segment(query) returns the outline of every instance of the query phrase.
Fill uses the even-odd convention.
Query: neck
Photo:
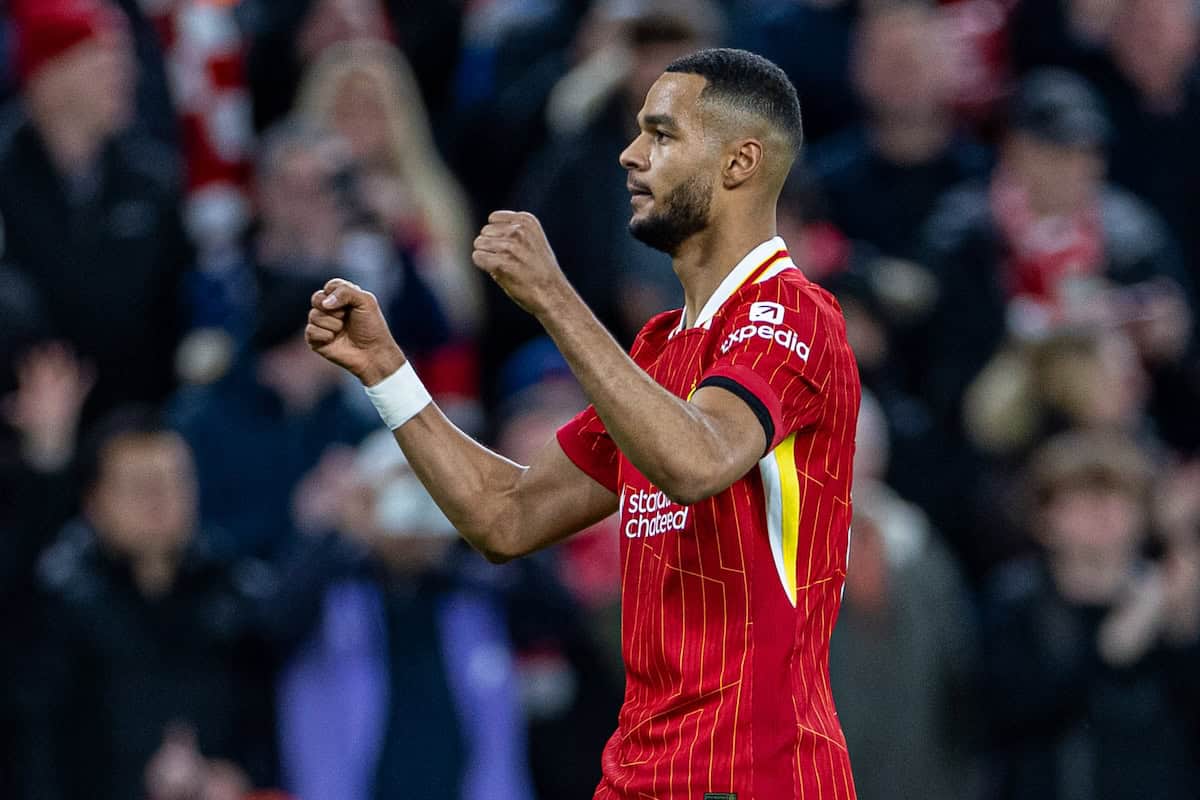
[[[876,120],[872,130],[873,143],[876,150],[891,162],[902,165],[920,164],[933,159],[945,148],[951,136],[951,126],[943,114],[935,113],[924,116],[882,116]]]
[[[1177,113],[1186,103],[1184,82],[1180,80],[1173,83],[1164,83],[1155,85],[1147,83],[1139,87],[1142,94],[1142,102],[1144,109],[1154,114],[1169,115]]]
[[[60,173],[66,175],[76,175],[85,173],[90,170],[98,159],[105,142],[104,138],[97,135],[75,116],[68,113],[55,113],[46,109],[39,109],[35,103],[31,109],[31,117],[44,143],[51,160]]]
[[[142,594],[151,597],[156,597],[167,593],[171,588],[174,582],[178,566],[178,558],[172,553],[158,553],[137,558],[132,565],[132,574],[135,582]]]
[[[683,288],[685,299],[685,319],[688,327],[694,323],[704,305],[729,273],[753,248],[776,235],[775,208],[773,202],[769,210],[717,221],[682,244],[673,258],[673,268]]]

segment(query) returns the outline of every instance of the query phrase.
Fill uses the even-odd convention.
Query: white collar
[[[775,236],[752,249],[726,276],[701,309],[693,327],[709,327],[714,316],[725,302],[761,267],[777,253],[787,249],[784,240],[779,236]],[[783,270],[794,266],[786,254],[761,276],[759,280],[772,276]],[[685,328],[686,308],[680,311],[680,321],[673,334],[681,331]]]

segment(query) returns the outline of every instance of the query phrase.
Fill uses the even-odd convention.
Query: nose
[[[625,149],[619,156],[619,164],[628,171],[643,171],[648,168],[648,150],[641,144],[644,138],[644,134],[639,134]]]

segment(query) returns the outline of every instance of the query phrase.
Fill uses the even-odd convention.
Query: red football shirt
[[[829,640],[840,606],[849,545],[851,471],[861,386],[838,302],[794,268],[778,236],[754,249],[735,267],[688,329],[679,310],[655,316],[640,333],[631,351],[634,361],[664,387],[683,399],[703,385],[718,385],[744,398],[761,421],[770,443],[759,465],[718,495],[688,507],[678,506],[650,483],[615,446],[594,408],[585,410],[557,433],[563,450],[584,472],[619,496],[622,573],[622,632],[627,687],[617,729],[605,749],[597,800],[702,800],[706,794],[743,800],[843,800],[855,796],[846,747],[832,699],[828,671]]]

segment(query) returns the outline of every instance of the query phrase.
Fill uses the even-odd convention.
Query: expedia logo
[[[758,322],[776,325],[782,323],[784,316],[784,308],[779,304],[771,302],[756,302],[751,305],[749,318],[751,322]]]
[[[721,346],[721,353],[725,354],[735,345],[756,337],[772,341],[799,356],[802,360],[807,361],[810,353],[810,345],[800,339],[794,331],[786,328],[776,328],[784,319],[784,309],[780,304],[769,302],[757,302],[750,305],[750,322],[759,324],[748,324],[730,333]]]
[[[661,491],[638,490],[625,495],[622,509],[624,516],[623,529],[627,538],[645,538],[657,536],[674,531],[681,531],[686,527],[690,509],[675,504]]]

